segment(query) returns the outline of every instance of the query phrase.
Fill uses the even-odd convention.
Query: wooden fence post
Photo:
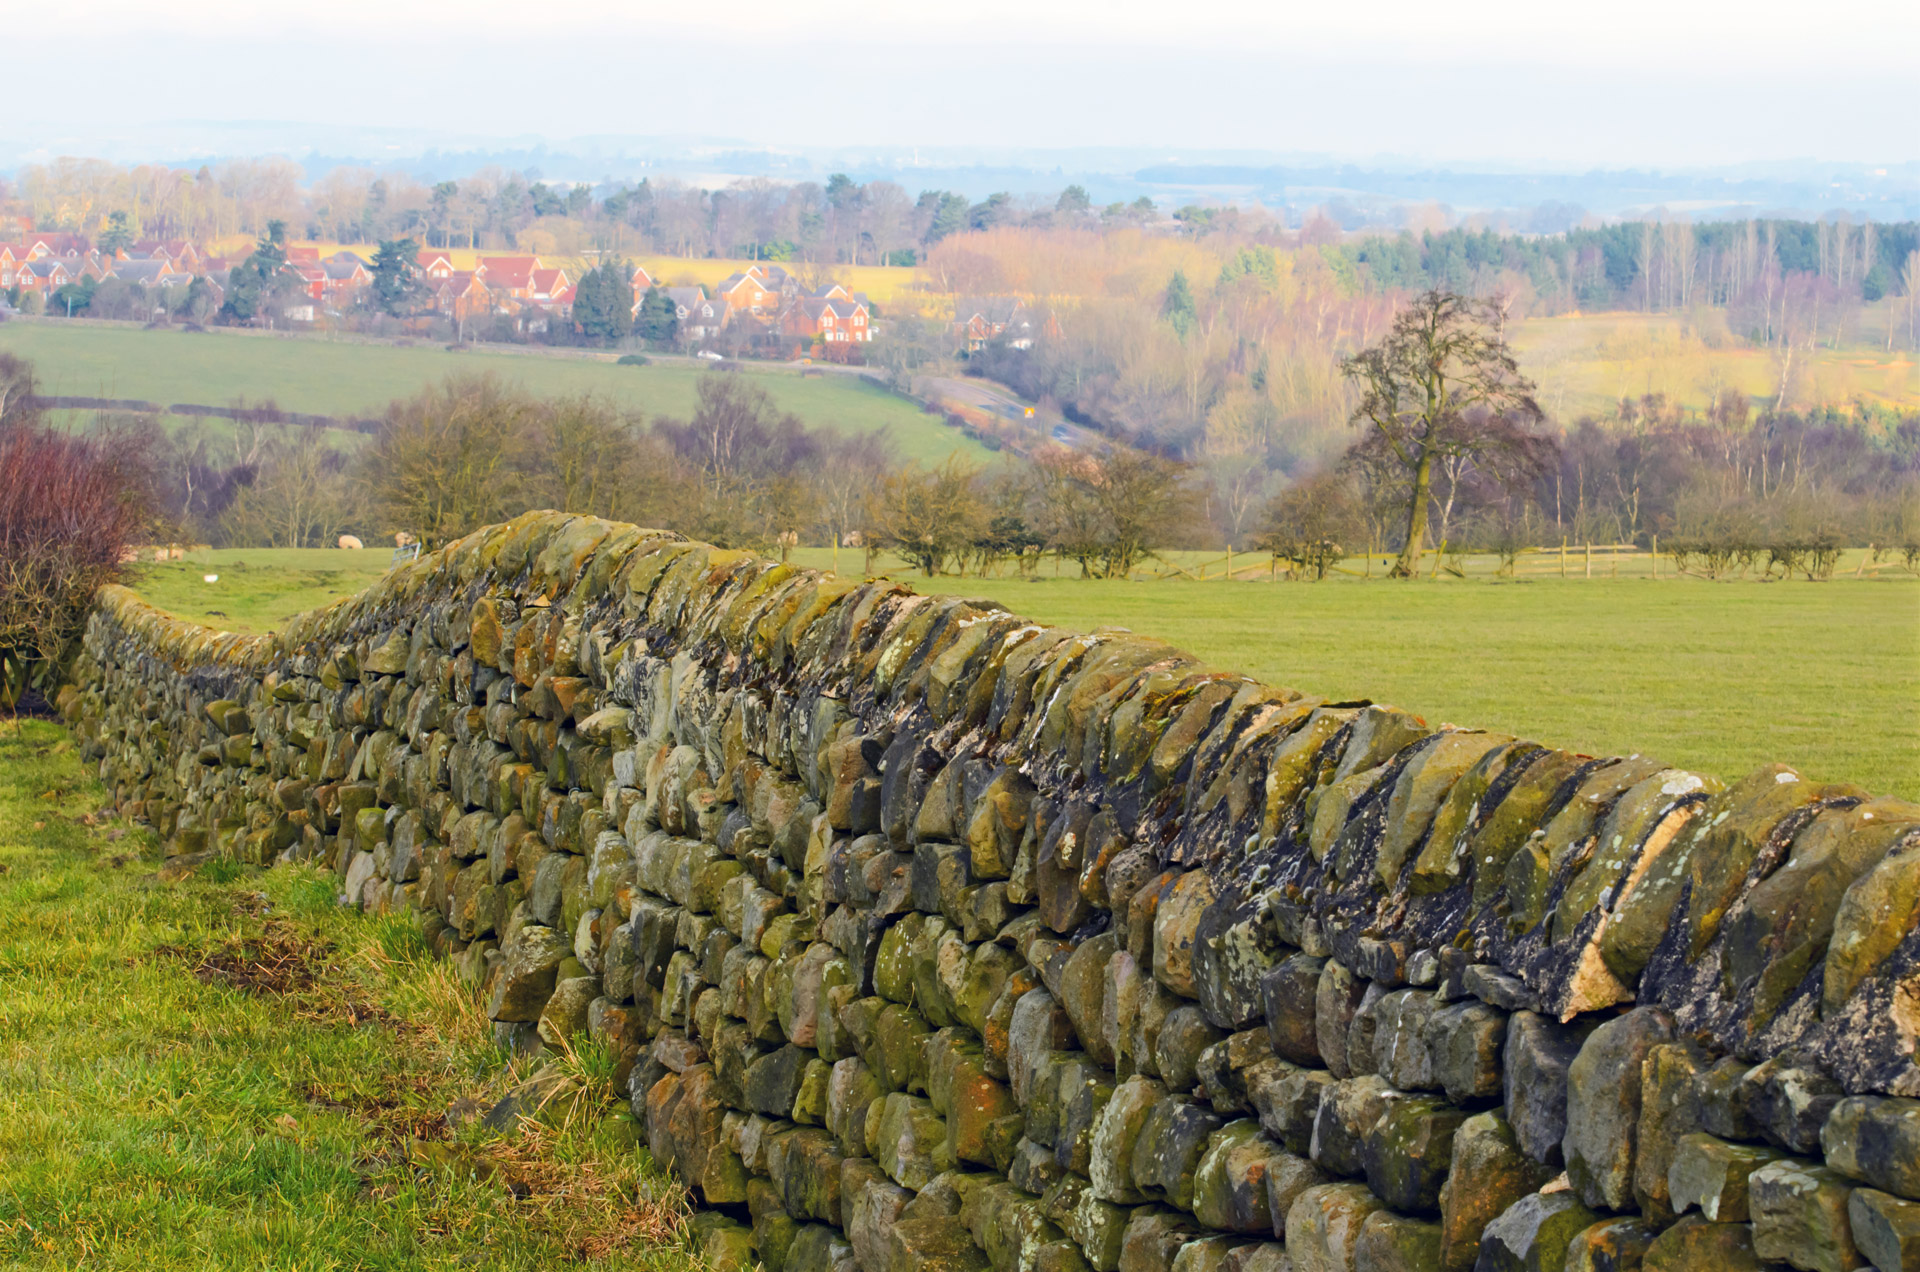
[[[1589,541],[1585,546],[1585,577],[1590,580],[1592,577],[1592,565],[1593,561],[1592,557],[1593,545]]]
[[[1652,577],[1658,579],[1658,537],[1655,533],[1651,538],[1651,559]]]

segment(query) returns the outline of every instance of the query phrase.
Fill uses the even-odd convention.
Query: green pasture
[[[306,549],[225,549],[192,551],[182,560],[136,565],[129,581],[151,603],[182,618],[224,630],[253,634],[274,630],[291,617],[360,591],[384,574],[391,563],[391,548],[377,546],[357,551]]]
[[[1590,753],[1649,752],[1675,765],[1730,777],[1772,760],[1796,765],[1812,778],[1854,781],[1876,792],[1920,798],[1920,582],[1902,570],[1868,571],[1855,551],[1830,583],[1676,578],[1668,560],[1656,579],[1644,554],[1617,579],[1573,557],[1563,580],[1553,554],[1518,582],[1491,577],[1492,561],[1466,561],[1467,577],[1395,582],[1342,575],[1321,583],[1268,581],[1258,558],[1237,558],[1235,580],[1223,582],[1218,554],[1174,553],[1149,568],[1212,566],[1209,579],[1084,580],[1048,561],[1034,578],[921,577],[884,555],[874,568],[923,590],[988,597],[1034,619],[1084,630],[1115,625],[1164,639],[1221,667],[1330,698],[1385,700],[1439,721],[1506,731]],[[136,570],[135,589],[172,613],[230,630],[268,631],[290,615],[350,593],[385,570],[388,551],[226,549]],[[830,569],[837,554],[817,547],[793,554],[799,564]],[[842,548],[836,559],[843,574],[861,572],[865,554]]]
[[[222,406],[243,398],[254,404],[269,399],[285,410],[354,417],[378,415],[390,400],[412,395],[450,374],[490,372],[544,397],[590,391],[652,416],[688,417],[694,408],[697,378],[707,371],[682,362],[622,367],[606,359],[538,353],[514,354],[476,350],[453,352],[433,343],[404,346],[329,340],[318,336],[279,339],[227,333],[16,322],[0,325],[0,350],[33,360],[43,395],[89,396]],[[985,449],[899,396],[857,376],[826,372],[818,377],[747,367],[781,409],[794,413],[810,428],[830,427],[855,435],[887,430],[902,457],[935,462],[956,451],[983,460]]]
[[[613,1058],[587,1046],[553,1064],[554,1101],[515,1134],[502,1134],[473,1119],[529,1074],[495,1048],[479,996],[426,947],[411,919],[365,917],[334,905],[337,880],[304,866],[258,871],[215,860],[183,880],[165,873],[149,834],[115,819],[65,731],[45,721],[0,721],[0,993],[0,1267],[56,1269],[298,1269],[547,1268],[567,1263],[692,1272],[703,1266],[676,1241],[683,1209],[678,1188],[653,1170],[614,1091]]]

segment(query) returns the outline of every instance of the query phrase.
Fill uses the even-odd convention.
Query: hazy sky
[[[1920,158],[1920,2],[1639,0],[1577,5],[1526,0],[1353,0],[1307,4],[1217,0],[990,0],[809,6],[758,0],[672,5],[630,0],[333,0],[313,5],[274,0],[63,0],[9,16],[9,84],[0,137],[72,151],[163,120],[282,120],[507,136],[720,135],[773,144],[1047,146],[1141,145],[1179,150],[1236,148],[1518,163],[1640,165],[1803,158],[1887,163]],[[59,49],[57,58],[23,57],[39,40]]]

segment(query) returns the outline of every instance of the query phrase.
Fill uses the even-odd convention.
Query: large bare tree
[[[1343,361],[1341,370],[1358,386],[1362,395],[1351,422],[1374,431],[1408,477],[1404,541],[1391,574],[1400,577],[1414,577],[1422,558],[1435,465],[1453,456],[1484,456],[1510,446],[1544,416],[1534,398],[1535,384],[1520,374],[1510,347],[1490,329],[1483,305],[1453,293],[1435,290],[1420,295],[1395,320],[1382,342]]]

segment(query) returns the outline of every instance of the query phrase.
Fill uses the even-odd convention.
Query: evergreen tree
[[[222,315],[232,322],[251,323],[272,299],[272,294],[286,264],[285,237],[285,221],[271,220],[267,226],[267,236],[256,243],[255,251],[244,261],[231,269]]]
[[[1194,298],[1183,271],[1175,270],[1168,284],[1162,306],[1162,314],[1174,328],[1177,334],[1184,340],[1194,325],[1197,315]]]
[[[634,331],[631,265],[606,262],[586,272],[576,286],[573,304],[573,321],[577,330],[588,340],[611,345]]]
[[[390,316],[400,317],[409,313],[419,287],[417,275],[418,244],[410,238],[381,241],[372,265],[372,290],[377,306]]]
[[[120,210],[115,210],[108,215],[108,228],[101,234],[98,244],[100,250],[105,256],[112,257],[133,245],[134,237],[128,214]]]
[[[677,307],[664,288],[656,286],[650,288],[642,302],[636,324],[637,333],[650,343],[657,346],[671,346],[677,335]]]

